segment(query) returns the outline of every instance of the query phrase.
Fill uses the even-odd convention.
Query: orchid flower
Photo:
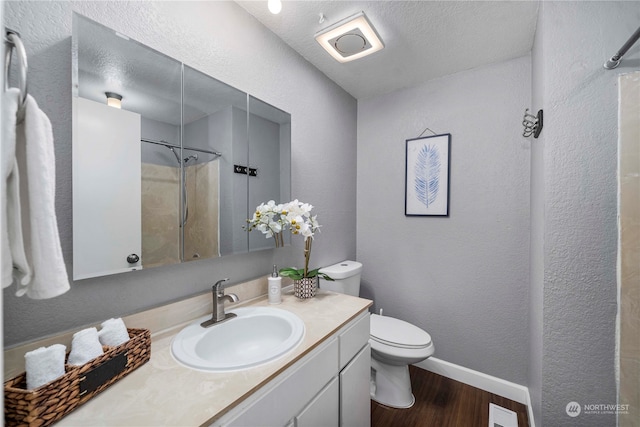
[[[317,220],[317,215],[311,216],[313,205],[301,202],[296,199],[290,202],[282,204],[277,204],[272,200],[257,206],[252,219],[246,221],[249,225],[245,228],[249,231],[256,229],[262,232],[266,238],[274,237],[277,247],[283,246],[282,233],[288,228],[293,235],[302,235],[305,239],[305,247],[304,251],[305,261],[304,269],[284,268],[279,271],[282,276],[298,280],[302,278],[319,276],[329,280],[334,280],[321,273],[317,269],[309,271],[308,267],[314,233],[321,227]]]

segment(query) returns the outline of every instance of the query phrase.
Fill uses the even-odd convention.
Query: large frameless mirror
[[[290,192],[290,151],[291,115],[249,95],[249,112],[248,116],[249,124],[249,166],[248,195],[250,212],[262,203],[273,200],[277,203],[289,202]],[[274,238],[266,239],[262,233],[254,232],[249,234],[249,250],[257,250],[271,248],[275,246]],[[283,233],[284,244],[289,243],[291,236],[287,233]]]
[[[183,122],[184,182],[183,192],[185,210],[183,214],[184,226],[183,248],[185,261],[246,252],[247,247],[242,230],[247,210],[247,176],[233,173],[235,164],[245,163],[248,155],[246,116],[247,112],[247,98],[246,94],[190,67],[184,65],[184,118]],[[195,152],[199,149],[210,151],[205,151]]]
[[[89,19],[73,13],[73,200],[74,280],[176,263],[223,256],[271,247],[263,244],[253,244],[243,227],[257,200],[289,201],[290,171],[290,119],[289,115],[234,88]],[[263,185],[257,181],[268,179],[271,183]],[[279,181],[277,192],[272,181]],[[257,166],[249,168],[252,158]],[[249,171],[262,170],[258,176]]]

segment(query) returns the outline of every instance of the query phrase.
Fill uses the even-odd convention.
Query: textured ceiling
[[[106,102],[105,92],[114,92],[123,96],[122,103],[124,109],[142,114],[147,118],[174,125],[179,125],[182,119],[186,124],[192,122],[230,105],[245,110],[247,102],[246,94],[213,78],[185,65],[184,76],[184,93],[181,92],[181,63],[110,29],[80,15],[76,15],[74,32],[77,49],[75,56],[77,63],[77,94],[81,97],[102,103]],[[184,102],[184,108],[181,112],[181,96]]]
[[[356,98],[365,98],[416,85],[431,79],[488,64],[520,57],[531,51],[537,20],[538,1],[284,1],[281,13],[273,16],[267,9],[267,1],[241,1],[236,2],[318,69]],[[356,61],[340,64],[329,56],[314,39],[315,33],[359,11],[364,11],[384,41],[385,49]],[[319,14],[324,13],[326,22],[319,24]]]
[[[186,65],[184,67],[184,90],[181,94],[181,63],[81,15],[76,15],[74,19],[74,59],[76,66],[74,70],[77,94],[81,97],[102,103],[106,102],[105,92],[114,92],[123,96],[122,103],[124,109],[141,114],[146,118],[174,125],[190,123],[224,108],[232,106],[245,111],[249,107],[251,113],[277,123],[290,123],[290,115],[272,106],[252,97],[248,101],[247,94]]]

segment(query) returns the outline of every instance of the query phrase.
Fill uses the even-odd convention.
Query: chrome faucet
[[[233,313],[229,313],[225,314],[224,305],[224,301],[233,302],[238,302],[239,300],[236,294],[229,294],[225,295],[224,291],[223,282],[230,280],[227,278],[218,281],[212,286],[213,304],[213,311],[211,319],[202,323],[201,326],[205,328],[209,327],[215,324],[223,322],[237,316]]]

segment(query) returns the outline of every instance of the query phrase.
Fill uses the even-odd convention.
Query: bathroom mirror
[[[186,185],[183,192],[186,202],[185,222],[183,242],[184,261],[248,252],[243,226],[247,213],[247,175],[234,173],[234,165],[246,164],[248,156],[247,131],[247,94],[218,81],[207,75],[185,65],[184,70],[184,117],[183,136],[185,159],[194,159],[186,147],[217,151],[222,156],[196,152],[196,160],[185,163],[186,175]]]
[[[252,199],[263,200],[279,196],[283,202],[289,199],[290,159],[290,116],[232,87],[74,12],[72,45],[73,109],[73,203],[74,280],[263,249],[264,245],[250,245],[251,236],[243,228],[254,208]],[[265,140],[266,128],[271,136],[277,128],[277,139],[269,142],[269,166],[262,160],[263,152],[257,150],[255,157],[260,169],[269,170],[269,180],[273,180],[278,169],[279,190],[260,193],[262,186],[248,183],[262,175],[253,173],[257,168],[250,165],[251,149],[263,150],[257,140]]]
[[[290,201],[290,163],[291,155],[290,150],[291,118],[290,114],[276,108],[256,98],[249,96],[249,127],[249,167],[251,171],[248,182],[248,197],[251,216],[255,207],[262,203],[273,200],[279,203]],[[255,250],[266,249],[275,247],[274,239],[267,239],[260,231],[249,232],[249,250]],[[290,243],[290,233],[283,233],[284,244]]]

